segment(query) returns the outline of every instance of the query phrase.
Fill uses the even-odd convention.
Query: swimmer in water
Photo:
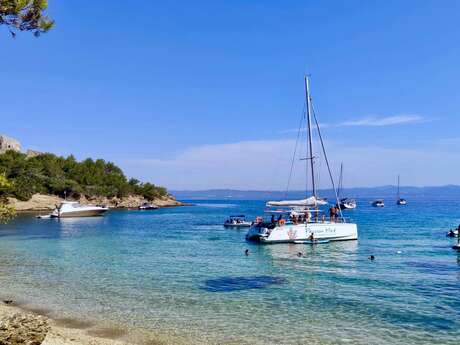
[[[369,260],[373,261],[375,258],[374,254],[373,256],[372,254],[369,258]]]
[[[246,249],[245,251],[245,255],[248,256],[249,254],[249,249]]]

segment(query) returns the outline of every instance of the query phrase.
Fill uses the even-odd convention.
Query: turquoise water
[[[0,286],[2,296],[11,296],[79,318],[101,320],[183,336],[202,342],[226,344],[434,344],[458,344],[460,336],[460,254],[451,249],[454,239],[446,238],[445,231],[460,223],[460,201],[409,200],[410,204],[405,207],[389,205],[383,209],[371,208],[368,200],[358,200],[358,209],[346,214],[358,223],[359,241],[332,243],[315,246],[282,244],[261,246],[245,242],[245,230],[224,229],[221,224],[229,214],[242,213],[252,217],[260,213],[265,203],[258,201],[193,201],[196,206],[146,211],[113,211],[104,217],[54,220],[39,220],[31,216],[21,216],[9,224],[0,226]],[[369,255],[375,255],[375,261],[368,260]]]

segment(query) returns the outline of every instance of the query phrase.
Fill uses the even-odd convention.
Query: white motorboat
[[[400,177],[398,174],[398,178],[397,195],[397,199],[396,204],[399,205],[407,205],[407,200],[403,198],[400,197]]]
[[[385,206],[384,201],[383,199],[380,199],[373,201],[372,204],[373,207],[383,207]]]
[[[255,241],[262,243],[315,243],[320,240],[322,244],[326,241],[357,240],[358,236],[357,224],[347,222],[342,216],[340,208],[338,217],[335,216],[328,220],[323,216],[320,217],[320,212],[319,207],[327,202],[318,197],[315,181],[315,175],[314,164],[315,156],[313,151],[312,128],[312,114],[318,134],[318,137],[322,147],[322,152],[327,165],[337,204],[339,203],[338,197],[330,169],[318,122],[315,115],[312,110],[311,100],[309,88],[309,77],[305,76],[306,108],[305,116],[307,127],[308,139],[308,157],[302,160],[309,161],[309,165],[312,190],[312,196],[305,199],[295,200],[271,201],[267,202],[267,207],[283,207],[292,210],[284,211],[291,216],[287,221],[283,218],[283,214],[278,210],[272,212],[272,217],[270,221],[264,221],[262,217],[258,217],[247,233],[246,240]],[[303,215],[297,216],[300,207],[303,211]],[[273,213],[280,213],[276,222]]]
[[[229,228],[236,228],[249,227],[253,224],[251,222],[247,221],[244,215],[232,215],[223,223],[224,227]]]
[[[357,205],[355,200],[353,199],[347,198],[343,198],[339,200],[341,201],[340,202],[339,206],[342,210],[349,209],[356,209]]]
[[[445,235],[448,237],[458,237],[459,235],[459,231],[460,225],[459,228],[455,229],[455,230],[453,229],[449,230],[449,232]]]
[[[104,214],[104,213],[108,211],[108,207],[103,206],[87,205],[83,205],[78,202],[72,201],[63,201],[50,215],[51,218],[58,218],[81,217],[85,217],[100,216]]]
[[[158,206],[150,203],[144,202],[146,203],[144,203],[137,208],[140,210],[155,210],[159,208]]]

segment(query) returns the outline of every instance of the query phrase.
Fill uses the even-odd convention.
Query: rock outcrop
[[[17,211],[50,211],[52,210],[63,201],[63,199],[53,195],[34,194],[28,201],[21,201],[15,198],[8,198],[9,204],[15,207]],[[111,208],[136,208],[147,201],[141,196],[130,196],[123,198],[111,198],[103,197],[87,198],[83,196],[78,201],[83,204],[88,204],[105,205]],[[160,207],[165,207],[182,206],[183,204],[170,195],[165,197],[148,201]]]
[[[50,328],[48,321],[45,317],[23,313],[14,313],[11,315],[5,316],[0,319],[0,344],[17,345],[23,344],[32,345],[41,345]]]
[[[16,211],[42,211],[53,210],[63,199],[53,195],[34,194],[28,201],[21,201],[15,198],[8,198],[9,204],[15,207]]]

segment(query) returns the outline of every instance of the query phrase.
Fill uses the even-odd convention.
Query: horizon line
[[[169,192],[194,192],[217,191],[229,191],[252,192],[286,192],[286,190],[280,190],[276,189],[272,190],[252,189],[223,188],[222,188],[209,188],[205,189],[170,189]],[[428,188],[438,188],[455,187],[460,188],[460,185],[454,184],[449,184],[445,185],[438,185],[416,186],[409,186],[411,185],[404,186],[400,186],[400,188],[415,188],[419,189]],[[397,188],[397,185],[379,185],[381,186],[363,187],[345,187],[341,189],[372,189],[392,187],[393,188]],[[305,192],[305,190],[299,189],[292,189],[287,192]],[[317,190],[331,190],[334,188],[330,187],[331,188],[320,188]]]

